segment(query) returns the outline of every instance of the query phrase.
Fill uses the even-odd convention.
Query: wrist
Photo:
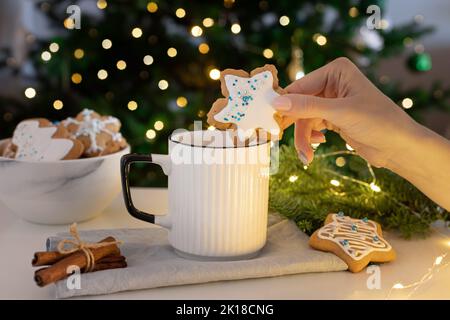
[[[428,155],[424,150],[423,146],[428,146],[432,138],[431,131],[415,121],[411,119],[411,120],[405,128],[399,132],[398,139],[393,139],[397,145],[392,148],[390,155],[387,159],[385,167],[390,170],[400,175],[404,176],[405,171],[420,171],[420,166],[416,166],[425,161]],[[420,172],[415,172],[416,174],[420,174]]]

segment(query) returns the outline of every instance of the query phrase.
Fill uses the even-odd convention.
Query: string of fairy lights
[[[386,299],[390,299],[394,292],[398,292],[404,290],[412,290],[404,297],[408,299],[419,292],[419,291],[425,284],[429,282],[440,272],[441,272],[450,265],[450,262],[445,262],[448,253],[444,253],[435,257],[432,266],[418,280],[408,284],[403,284],[399,282],[394,283],[387,294]],[[406,206],[397,200],[388,193],[384,193],[380,187],[376,183],[376,177],[372,167],[366,160],[366,164],[372,180],[369,182],[351,177],[340,173],[333,170],[325,169],[327,173],[334,175],[334,178],[329,181],[331,188],[341,186],[342,180],[359,184],[366,187],[375,193],[383,193],[383,195],[388,197],[397,204],[401,206]],[[359,156],[349,144],[346,144],[346,150],[335,151],[316,155],[315,158],[326,158],[336,156],[335,163],[337,167],[342,167],[346,165],[346,159],[341,155]],[[431,228],[435,234],[444,239],[445,245],[450,247],[450,237],[446,234],[440,232],[437,228],[432,226]],[[288,179],[289,183],[294,183],[300,178],[296,175],[292,175]],[[417,212],[407,207],[407,209],[420,219],[423,217]],[[337,191],[333,192],[338,196],[342,196],[344,194]],[[320,144],[311,144],[314,149],[318,148]],[[307,170],[309,166],[304,166],[303,169]]]

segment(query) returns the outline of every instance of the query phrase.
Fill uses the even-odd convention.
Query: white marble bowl
[[[0,201],[20,217],[31,222],[45,224],[68,224],[93,218],[101,213],[121,191],[120,172],[120,160],[121,156],[130,152],[129,147],[116,153],[100,157],[82,159],[45,162],[34,162],[11,159],[0,157]],[[7,140],[0,140],[0,152],[4,146]]]

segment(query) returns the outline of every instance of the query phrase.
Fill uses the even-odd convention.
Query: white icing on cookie
[[[107,128],[107,125],[111,124],[115,125],[119,125],[120,123],[118,119],[110,116],[105,119],[91,117],[94,111],[88,109],[84,109],[81,113],[83,120],[79,121],[74,118],[69,118],[64,121],[64,125],[67,127],[68,125],[73,124],[79,126],[74,134],[75,137],[85,136],[89,138],[90,142],[90,147],[85,151],[90,152],[100,152],[105,149],[97,144],[97,135],[103,132],[109,134],[112,138],[113,141],[121,141],[122,137],[121,133],[112,131]]]
[[[359,260],[374,251],[389,251],[393,248],[377,233],[377,226],[373,221],[365,219],[361,220],[348,217],[341,214],[333,214],[332,217],[333,221],[327,224],[320,229],[318,233],[318,238],[332,241],[340,246],[346,254],[355,260]]]
[[[229,94],[227,106],[214,116],[214,120],[224,123],[233,123],[237,125],[240,138],[248,138],[254,133],[255,129],[260,128],[275,136],[280,134],[280,128],[274,117],[275,110],[271,104],[274,98],[280,95],[273,89],[273,74],[269,71],[265,71],[255,75],[250,78],[245,78],[232,75],[224,75],[225,83]]]
[[[35,120],[22,121],[16,128],[12,140],[13,144],[17,146],[16,159],[32,161],[54,161],[63,159],[71,150],[74,146],[73,141],[67,139],[51,138],[58,128],[54,127],[39,127],[39,121]]]

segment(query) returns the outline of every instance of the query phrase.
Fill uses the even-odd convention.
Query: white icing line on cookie
[[[214,117],[215,120],[223,123],[235,123],[239,129],[238,135],[242,129],[244,132],[244,138],[248,138],[254,133],[255,129],[260,128],[273,135],[278,135],[280,132],[280,128],[274,117],[275,110],[271,104],[274,98],[280,95],[273,89],[273,74],[269,71],[265,71],[255,75],[250,78],[245,78],[232,75],[225,75],[225,84],[229,93],[228,102],[226,106],[218,113]]]
[[[64,125],[67,127],[68,125],[73,124],[78,125],[78,128],[74,134],[75,137],[86,136],[90,139],[90,147],[85,151],[90,152],[100,152],[105,149],[101,147],[97,144],[97,135],[103,132],[109,134],[112,138],[113,141],[122,141],[122,135],[107,129],[106,125],[110,124],[119,125],[119,120],[111,116],[105,119],[92,118],[93,111],[88,109],[84,109],[81,113],[83,117],[83,120],[79,121],[74,118],[69,118],[64,121]]]
[[[16,159],[34,161],[48,161],[61,160],[70,152],[73,147],[73,143],[70,139],[51,138],[58,128],[54,127],[39,127],[39,121],[35,120],[28,120],[20,123],[15,130],[12,141],[17,147],[17,151],[15,157]]]
[[[391,250],[392,248],[377,232],[377,226],[373,221],[369,220],[365,221],[358,219],[354,219],[347,216],[341,216],[337,214],[333,214],[332,217],[333,221],[320,228],[318,234],[318,238],[331,241],[339,245],[342,250],[354,260],[359,260],[374,251],[381,251],[386,252]]]

